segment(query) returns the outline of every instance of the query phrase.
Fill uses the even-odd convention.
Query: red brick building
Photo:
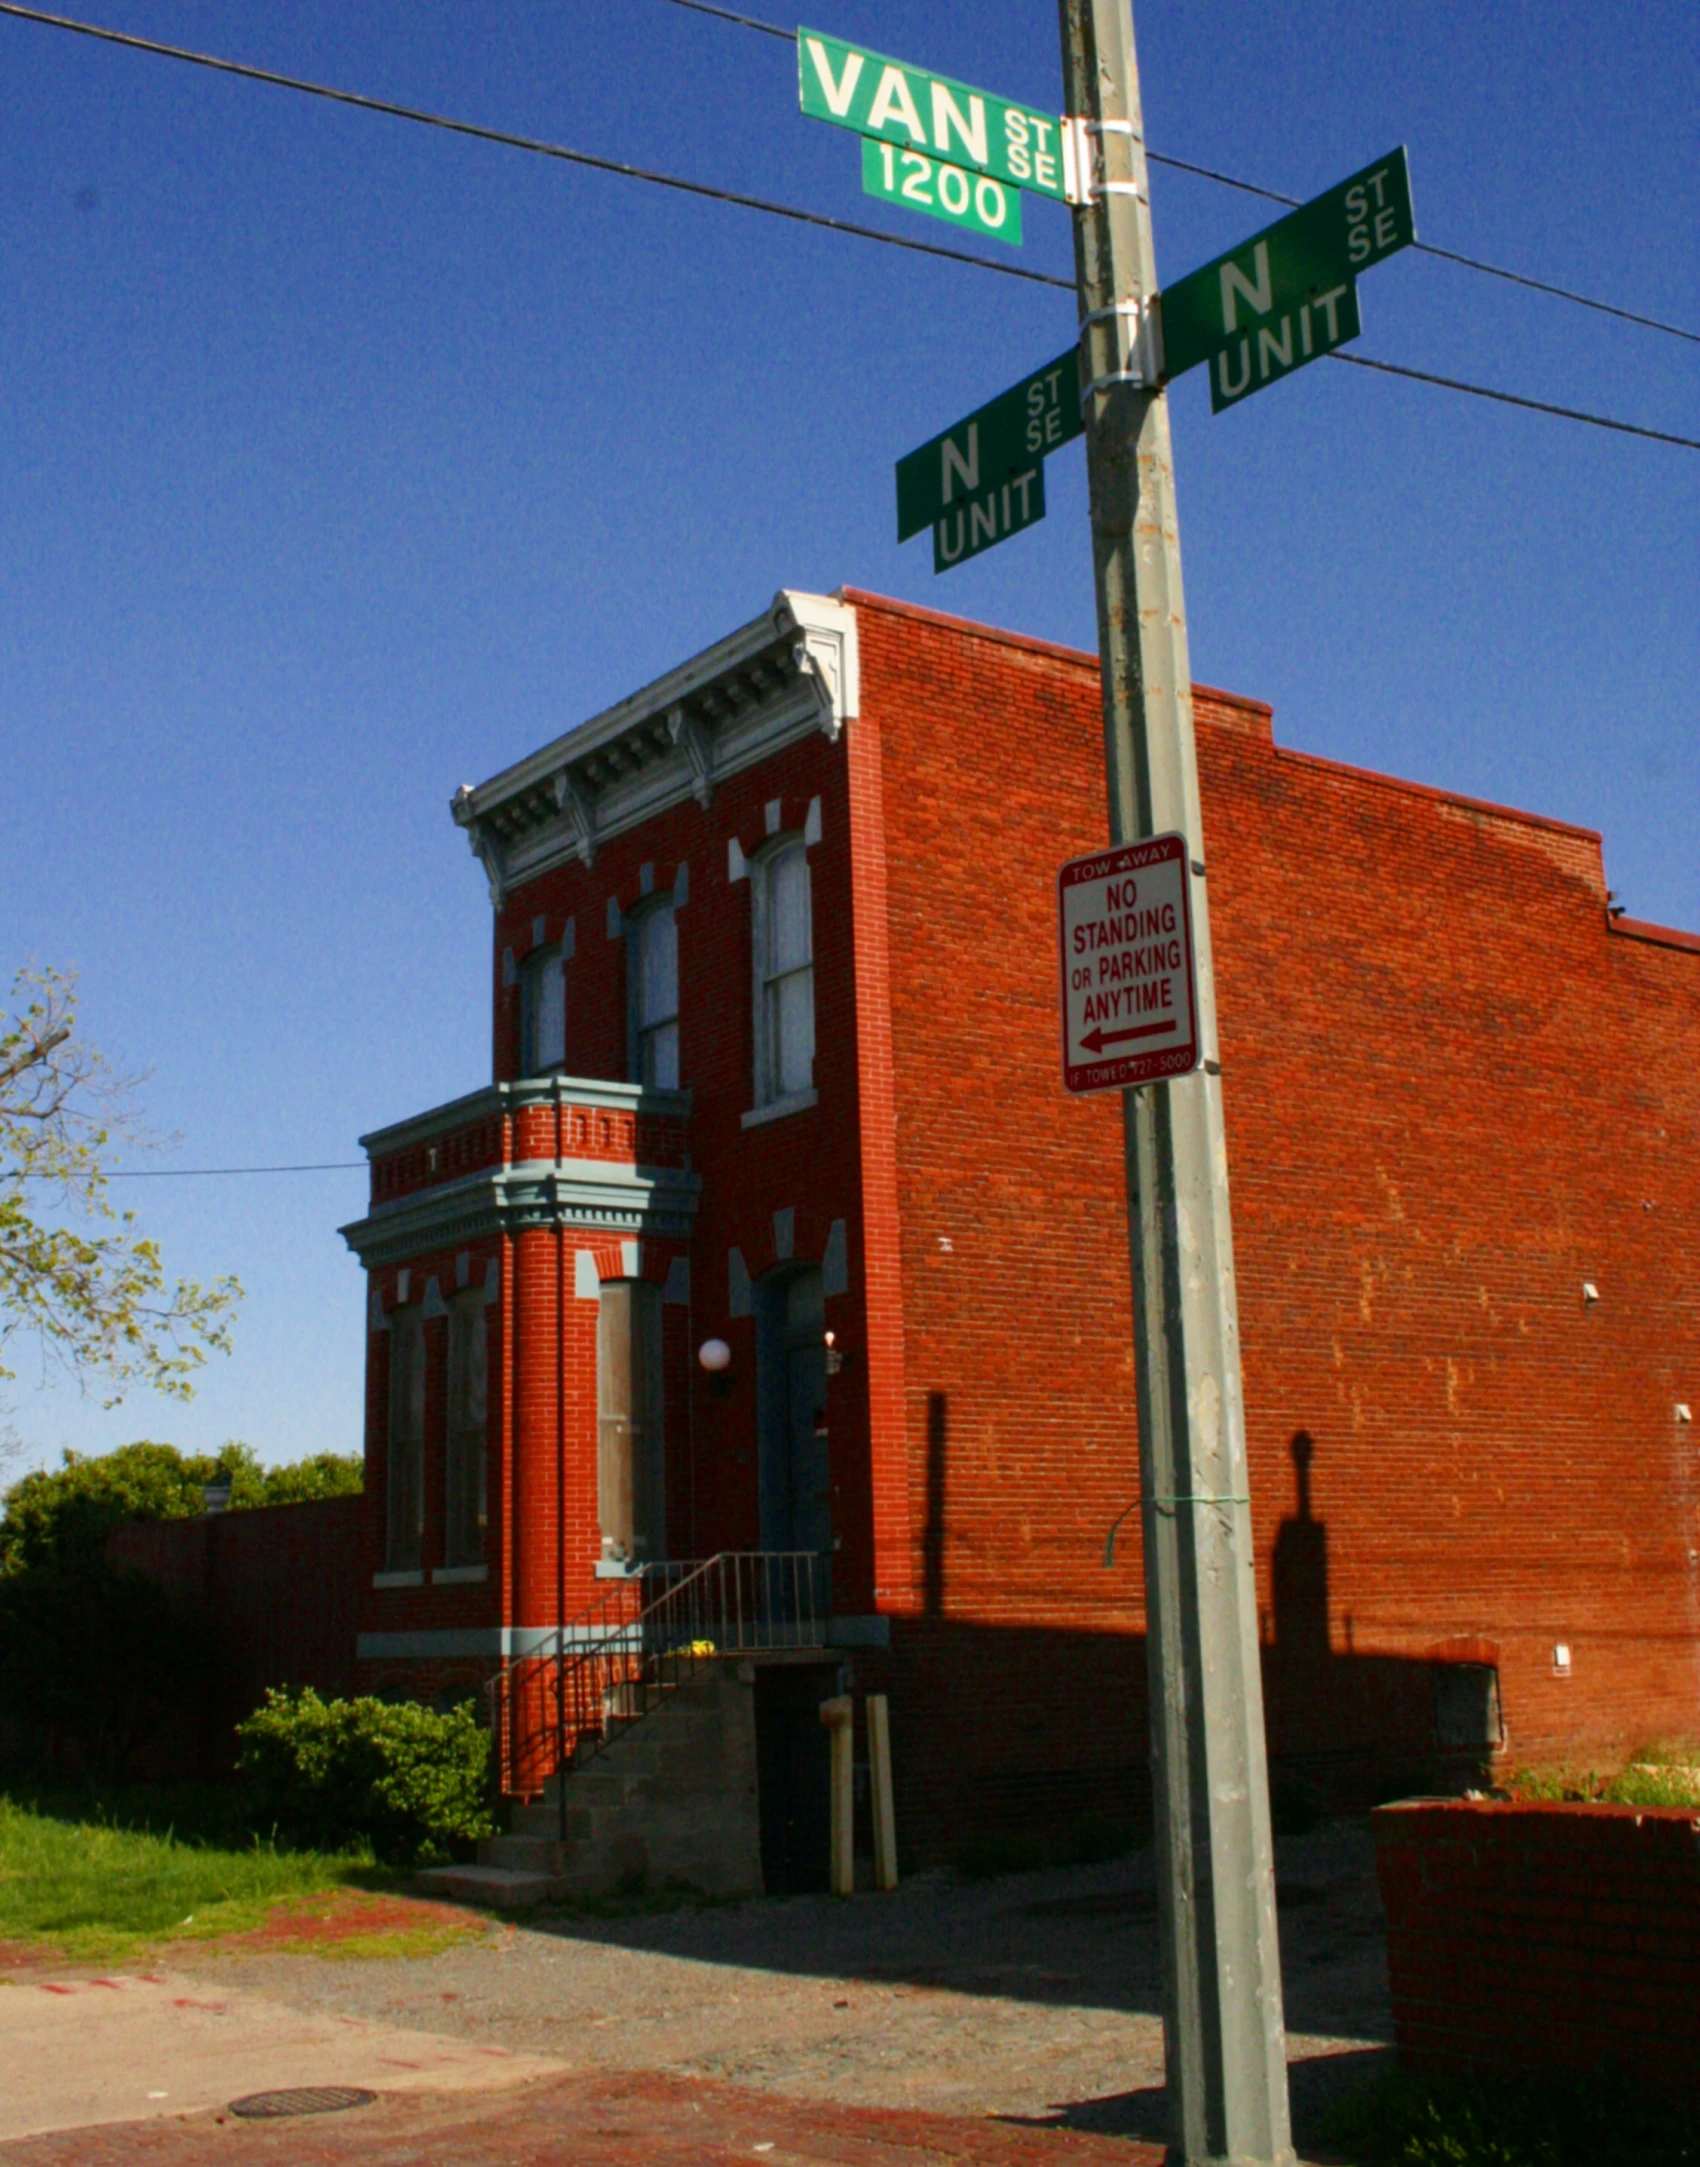
[[[1138,1515],[1106,1570],[1105,1535],[1136,1494],[1132,1337],[1117,1104],[1063,1095],[1057,1037],[1053,869],[1104,839],[1098,668],[1091,657],[854,592],[799,595],[454,802],[494,901],[492,1084],[370,1136],[371,1211],[345,1234],[369,1270],[368,1472],[359,1659],[369,1686],[439,1695],[535,1655],[639,1568],[728,1552],[818,1556],[819,1661],[891,1693],[901,1827],[925,1851],[960,1828],[1139,1806],[1146,1746]],[[1700,1289],[1700,940],[1612,914],[1596,834],[1284,750],[1259,702],[1195,689],[1273,1762],[1350,1793],[1444,1760],[1582,1752],[1700,1727]]]

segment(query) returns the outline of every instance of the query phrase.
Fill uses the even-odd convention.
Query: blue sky
[[[8,820],[0,870],[0,962],[76,965],[89,1034],[148,1079],[146,1113],[181,1140],[157,1166],[353,1159],[355,1136],[487,1079],[488,903],[447,798],[759,611],[777,587],[858,584],[1084,646],[1095,638],[1080,451],[1051,462],[1045,524],[937,581],[926,540],[893,542],[893,459],[1069,342],[1069,296],[323,104],[0,17],[0,764]],[[1635,915],[1700,928],[1696,455],[1321,364],[1217,419],[1198,376],[1172,393],[1194,674],[1273,702],[1283,743],[1603,828],[1608,876]],[[1141,0],[1137,14],[1150,144],[1305,197],[1404,141],[1422,237],[1700,328],[1700,190],[1691,153],[1700,27],[1690,0],[1590,6]],[[944,229],[862,197],[855,140],[799,118],[790,48],[655,0],[383,0],[259,9],[224,0],[98,0],[101,22],[936,240]],[[247,1283],[235,1348],[184,1410],[139,1393],[113,1413],[40,1376],[23,1346],[13,1414],[31,1460],[151,1435],[198,1448],[241,1435],[269,1460],[360,1444],[361,1280],[334,1229],[361,1209],[361,1174],[126,1184],[174,1269]],[[1407,252],[1363,282],[1364,353],[1700,435],[1700,350]],[[1055,9],[1039,0],[831,0],[810,23],[1043,107],[1060,102]],[[1160,273],[1173,278],[1267,221],[1253,200],[1161,170],[1152,181]],[[1023,263],[1068,272],[1067,212],[1028,198]]]

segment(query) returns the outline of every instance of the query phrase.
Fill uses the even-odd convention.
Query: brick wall
[[[1605,1750],[1690,1727],[1700,1679],[1700,1459],[1675,1407],[1700,1400],[1700,1288],[1686,1264],[1700,1219],[1700,956],[1686,937],[1609,923],[1598,836],[1279,748],[1267,706],[1198,688],[1195,707],[1217,973],[1259,1589],[1273,1754],[1354,1798],[1434,1761],[1436,1672],[1464,1661],[1498,1668],[1509,1753]],[[1096,660],[856,594],[865,732],[878,732],[889,938],[908,1505],[919,1607],[951,1625],[893,1703],[899,1751],[936,1791],[948,1765],[968,1811],[981,1787],[1097,1756],[1143,1784],[1143,1664],[1100,1653],[1102,1637],[1144,1632],[1138,1517],[1125,1524],[1113,1573],[1100,1564],[1107,1528],[1138,1491],[1119,1106],[1113,1096],[1070,1102],[1058,1082],[1054,867],[1105,840]]]
[[[1388,1955],[1396,2042],[1402,2065],[1427,2073],[1577,2077],[1611,2065],[1658,2089],[1700,2092],[1700,1817],[1694,1811],[1470,1801],[1386,1806],[1373,1815],[1378,1876],[1388,1921]]]
[[[1509,1753],[1605,1752],[1690,1726],[1700,1679],[1700,1459],[1676,1406],[1700,1402],[1700,1290],[1686,1266],[1700,1216],[1700,942],[1608,919],[1598,836],[1278,747],[1267,706],[1198,687],[1194,699],[1217,977],[1271,1751],[1354,1800],[1435,1763],[1437,1687],[1462,1665],[1497,1674]],[[733,1314],[732,1250],[754,1279],[780,1259],[774,1215],[789,1213],[797,1259],[818,1258],[833,1221],[846,1222],[850,1285],[827,1306],[846,1363],[827,1385],[839,1613],[887,1612],[897,1771],[910,1838],[936,1852],[967,1822],[1025,1817],[1042,1797],[1138,1803],[1145,1793],[1144,1596],[1136,1516],[1104,1569],[1104,1535],[1138,1492],[1119,1104],[1066,1098],[1058,1079],[1054,867],[1104,842],[1101,711],[1095,658],[857,594],[862,708],[836,743],[816,733],[577,860],[512,890],[493,926],[493,1071],[514,1075],[521,1014],[513,963],[567,936],[568,1066],[588,1078],[626,1075],[626,948],[609,919],[688,874],[680,919],[682,1080],[693,1096],[686,1145],[702,1182],[687,1304],[667,1309],[669,1506],[674,1554],[759,1543],[754,1321]],[[595,1553],[594,1306],[574,1294],[571,1229],[501,1244],[501,1325],[493,1321],[490,1586],[368,1593],[368,1629],[544,1624],[552,1615],[564,1528],[570,1613]],[[813,799],[818,1105],[753,1129],[750,895],[728,854],[802,825]],[[369,1558],[381,1554],[385,1355],[375,1334],[369,1384]],[[712,1387],[692,1360],[706,1336],[730,1341],[733,1367]],[[427,1409],[428,1465],[439,1454],[437,1401]]]
[[[681,1083],[692,1095],[688,1151],[703,1184],[690,1247],[691,1300],[666,1310],[668,1544],[676,1557],[760,1544],[754,1319],[732,1316],[728,1255],[737,1248],[752,1279],[776,1263],[775,1213],[791,1212],[795,1259],[819,1262],[833,1221],[846,1221],[850,1288],[828,1300],[828,1322],[855,1357],[829,1387],[838,1607],[874,1609],[876,1538],[863,1263],[861,1100],[870,1087],[869,1048],[857,1034],[858,975],[867,961],[852,937],[866,876],[862,848],[867,791],[854,810],[848,745],[815,733],[789,745],[759,767],[718,782],[710,807],[689,800],[602,844],[592,868],[573,861],[514,888],[496,919],[493,944],[494,1068],[498,1080],[515,1076],[520,1056],[520,992],[502,968],[574,930],[566,976],[568,1066],[573,1075],[621,1080],[627,1076],[626,941],[608,935],[610,902],[628,912],[648,893],[671,892],[684,865],[688,897],[678,911]],[[571,1251],[593,1238],[567,1231],[566,1302],[538,1290],[552,1233],[520,1237],[513,1525],[521,1557],[515,1623],[551,1618],[557,1451],[553,1370],[558,1364],[565,1389],[568,1538],[577,1572],[595,1559],[595,1307],[573,1300]],[[733,877],[729,843],[752,855],[767,838],[770,804],[784,832],[803,830],[813,798],[820,799],[821,839],[809,848],[815,951],[817,1105],[746,1131],[740,1121],[754,1098],[750,885]],[[732,1345],[733,1366],[715,1388],[694,1361],[694,1347],[713,1335]],[[893,1334],[891,1280],[878,1274],[884,1334],[875,1351],[873,1394],[888,1376]],[[573,1580],[572,1612],[591,1599]],[[894,1570],[908,1564],[900,1541]]]
[[[362,1498],[346,1497],[178,1520],[129,1523],[113,1532],[106,1548],[114,1563],[147,1573],[203,1624],[216,1657],[215,1683],[204,1705],[184,1711],[144,1763],[154,1777],[222,1775],[232,1763],[234,1724],[259,1704],[268,1686],[312,1686],[329,1696],[355,1690],[355,1641]]]

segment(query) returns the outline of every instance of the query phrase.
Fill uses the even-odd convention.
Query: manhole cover
[[[270,2119],[335,2112],[372,2103],[377,2095],[368,2089],[327,2086],[289,2089],[248,2095],[229,2104],[229,2112],[246,2119]]]

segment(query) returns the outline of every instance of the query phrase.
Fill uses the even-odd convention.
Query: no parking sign
[[[1064,1083],[1071,1094],[1117,1089],[1190,1073],[1199,1061],[1188,848],[1181,834],[1165,834],[1068,862],[1058,873]]]

